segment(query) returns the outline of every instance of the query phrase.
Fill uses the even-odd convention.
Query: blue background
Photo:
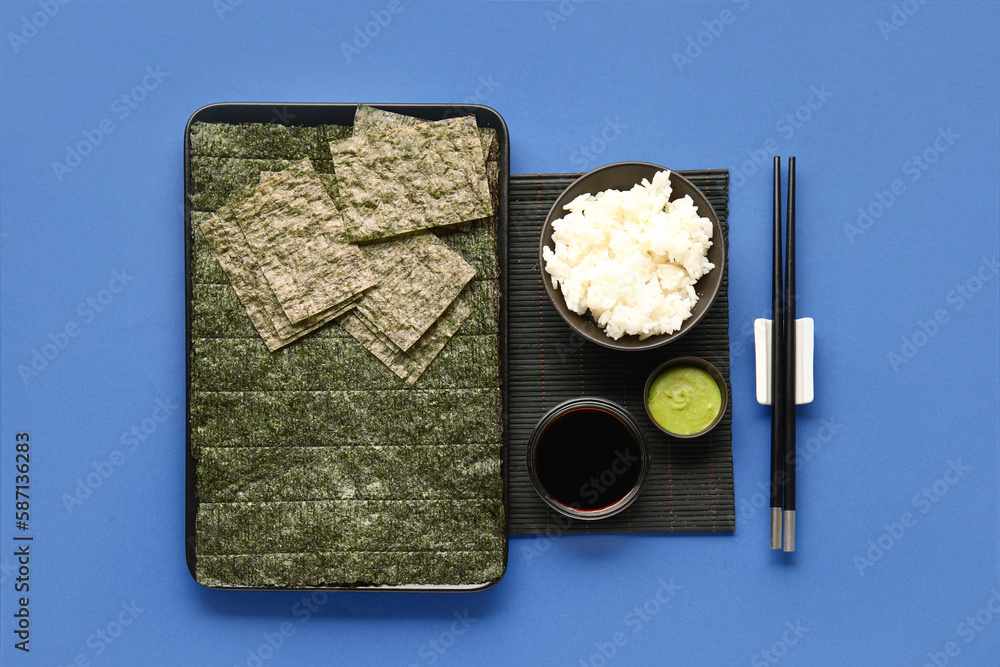
[[[0,219],[2,270],[2,511],[0,515],[0,658],[6,664],[178,665],[471,664],[892,665],[1000,663],[1000,600],[998,251],[1000,14],[997,2],[736,2],[641,4],[583,2],[495,3],[286,3],[230,0],[158,3],[13,0],[0,8]],[[733,416],[737,529],[733,535],[623,535],[512,539],[507,575],[490,591],[469,595],[333,594],[303,603],[301,593],[216,593],[194,583],[184,563],[184,363],[182,156],[184,122],[201,105],[228,101],[485,103],[509,123],[512,173],[580,171],[618,160],[647,160],[678,169],[730,168],[730,278]],[[799,314],[817,320],[816,401],[799,409],[799,550],[792,556],[769,551],[763,486],[768,478],[769,411],[754,402],[751,322],[769,311],[770,155],[798,155]],[[14,650],[14,437],[24,430],[31,435],[31,653]],[[81,141],[92,149],[67,171],[54,168]]]

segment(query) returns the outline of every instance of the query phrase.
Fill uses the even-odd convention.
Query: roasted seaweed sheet
[[[196,123],[191,127],[189,200],[192,204],[190,441],[197,463],[196,578],[207,586],[244,588],[343,587],[474,587],[494,581],[502,575],[506,545],[501,454],[502,433],[498,333],[499,290],[494,222],[488,217],[462,229],[440,233],[441,240],[477,271],[475,277],[409,352],[434,340],[434,327],[454,326],[457,330],[411,387],[338,324],[328,324],[276,352],[268,351],[200,225],[229,201],[255,186],[262,171],[280,171],[308,156],[320,175],[334,173],[328,145],[350,131],[336,126],[298,127]]]
[[[280,172],[262,172],[257,187],[242,194],[208,218],[197,216],[201,231],[212,247],[216,257],[268,348],[273,351],[308,333],[354,306],[363,292],[376,282],[361,249],[338,240],[342,222],[328,193],[307,157]]]
[[[331,142],[330,149],[336,169],[337,183],[336,201],[346,224],[345,239],[352,242],[365,242],[490,217],[490,196],[486,170],[486,161],[479,132],[470,118],[460,117],[437,122],[402,125],[391,130],[362,134]]]
[[[339,239],[344,222],[307,157],[280,172],[263,172],[256,189],[224,208],[232,211],[253,251],[270,286],[289,320],[297,322],[353,300],[376,281],[360,248]]]
[[[475,274],[475,268],[431,233],[423,233],[394,241],[365,245],[361,253],[374,272],[378,284],[366,292],[358,302],[356,313],[368,326],[380,332],[401,351],[409,350],[448,308]]]
[[[265,277],[237,222],[228,212],[221,211],[214,215],[194,213],[193,217],[199,226],[198,238],[205,239],[212,248],[217,265],[224,271],[232,289],[245,308],[249,318],[269,350],[274,351],[323,325],[353,306],[355,301],[344,302],[293,324],[286,315]],[[197,257],[197,263],[204,264],[206,257]]]

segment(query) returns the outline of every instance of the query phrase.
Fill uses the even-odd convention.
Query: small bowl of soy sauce
[[[639,426],[624,408],[609,400],[595,397],[580,397],[558,404],[539,421],[530,437],[527,452],[527,466],[531,482],[541,498],[553,509],[568,517],[585,520],[595,520],[613,516],[630,506],[639,495],[645,482],[650,464],[647,447]]]

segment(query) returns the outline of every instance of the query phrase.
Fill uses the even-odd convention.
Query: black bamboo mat
[[[645,413],[641,396],[648,375],[662,360],[690,354],[711,360],[729,382],[728,269],[711,310],[687,335],[665,347],[645,352],[618,352],[584,341],[563,322],[547,298],[538,268],[539,231],[554,200],[579,174],[512,175],[510,178],[508,336],[509,428],[509,517],[511,534],[552,533],[733,531],[735,527],[731,425],[732,395],[723,421],[711,433],[696,439],[673,439],[653,427]],[[532,488],[525,465],[525,453],[531,430],[544,413],[562,401],[580,395],[604,397],[622,404],[644,428],[652,463],[644,491],[631,507],[615,517],[590,522],[568,519],[549,509]],[[678,171],[702,190],[715,210],[728,242],[728,170]]]

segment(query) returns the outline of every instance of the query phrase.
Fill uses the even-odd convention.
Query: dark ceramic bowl
[[[537,424],[529,438],[526,460],[529,477],[537,493],[549,507],[568,517],[584,520],[598,520],[620,513],[636,500],[645,484],[650,466],[649,452],[641,428],[629,412],[613,401],[597,397],[579,397],[562,402],[545,414]]]
[[[690,195],[700,214],[713,222],[712,245],[708,253],[708,259],[715,267],[695,284],[695,289],[699,299],[690,316],[677,331],[640,340],[638,336],[627,335],[615,340],[606,335],[602,327],[598,326],[588,311],[585,315],[579,315],[567,307],[560,288],[553,287],[551,277],[546,271],[542,250],[547,246],[554,250],[552,223],[566,214],[564,206],[580,195],[593,194],[609,189],[628,190],[645,178],[650,179],[665,168],[651,163],[635,162],[621,162],[600,167],[579,177],[560,195],[550,210],[541,231],[539,251],[539,268],[547,294],[560,316],[583,338],[608,348],[629,351],[649,350],[665,345],[681,337],[697,324],[710,308],[720,287],[725,268],[725,246],[721,227],[713,209],[701,191],[689,181],[675,172],[670,172],[673,200]]]
[[[668,360],[656,368],[648,377],[643,392],[643,402],[647,415],[654,426],[668,435],[678,438],[695,438],[705,434],[715,428],[725,415],[728,405],[728,389],[726,381],[722,374],[713,364],[702,358],[690,356],[684,356]],[[671,368],[684,366],[691,366],[707,372],[715,381],[721,393],[721,402],[718,414],[714,420],[704,428],[695,433],[687,434],[681,434],[673,432],[660,424],[652,415],[649,404],[649,391],[654,380],[661,374]]]

